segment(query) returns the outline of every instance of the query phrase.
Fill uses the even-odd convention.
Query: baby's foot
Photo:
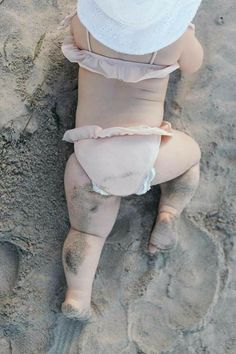
[[[177,231],[176,228],[177,221],[177,217],[169,214],[169,217],[160,219],[156,223],[151,234],[150,240],[149,241],[148,250],[151,254],[155,254],[158,250],[163,251],[168,251],[172,249],[177,245],[178,237]]]
[[[86,309],[80,306],[81,305],[80,303],[75,301],[71,301],[70,304],[68,301],[67,303],[65,302],[62,304],[61,309],[62,312],[67,318],[74,319],[81,321],[88,321],[91,317],[91,310],[90,308]]]
[[[90,319],[92,314],[91,309],[90,302],[86,301],[79,297],[79,293],[77,296],[77,299],[75,299],[76,293],[78,292],[74,291],[68,291],[66,297],[65,301],[62,303],[61,310],[62,312],[67,318],[74,319],[81,321],[87,321]]]

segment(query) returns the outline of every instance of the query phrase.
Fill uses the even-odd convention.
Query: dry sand
[[[235,1],[205,0],[195,22],[198,34],[205,48],[205,60],[202,69],[192,77],[181,77],[178,72],[171,80],[165,114],[172,122],[173,126],[189,133],[198,141],[202,148],[201,182],[195,197],[185,211],[180,223],[180,243],[175,251],[165,255],[159,254],[155,261],[149,260],[142,250],[147,239],[154,219],[159,195],[158,187],[143,197],[130,197],[123,200],[118,220],[104,250],[95,281],[93,301],[97,314],[92,323],[84,327],[76,322],[64,319],[59,309],[66,289],[60,256],[64,237],[68,228],[68,219],[63,188],[63,175],[65,163],[73,148],[61,141],[64,130],[73,127],[77,93],[76,67],[64,59],[60,50],[60,45],[63,35],[57,28],[60,18],[74,5],[68,0],[5,0],[0,2],[0,70],[1,174],[0,180],[2,217],[0,237],[0,354],[72,353],[89,354],[236,354],[236,253],[234,233],[235,219],[235,129],[236,97],[235,90],[236,76],[235,68],[236,46]]]

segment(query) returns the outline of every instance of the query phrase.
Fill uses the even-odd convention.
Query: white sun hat
[[[129,54],[135,54],[140,55],[153,52],[167,46],[177,40],[185,31],[195,15],[202,0],[78,0],[77,9],[77,13],[80,20],[92,35],[96,39],[106,46],[118,52]]]

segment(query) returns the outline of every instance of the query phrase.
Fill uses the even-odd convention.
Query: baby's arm
[[[203,49],[200,43],[196,37],[195,35],[195,31],[194,26],[189,26],[188,30],[186,32],[184,42],[184,47],[181,55],[178,62],[182,71],[188,73],[193,73],[195,72],[201,67],[203,59]]]

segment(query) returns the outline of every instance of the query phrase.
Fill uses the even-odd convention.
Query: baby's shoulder
[[[183,34],[174,42],[169,46],[172,48],[182,48],[184,47],[186,42],[195,35],[195,28],[194,24],[191,23],[187,28]]]
[[[168,65],[175,63],[179,58],[184,48],[185,47],[189,37],[194,33],[194,25],[190,24],[184,33],[175,41],[169,45],[159,50],[156,57],[155,64],[159,64]]]

